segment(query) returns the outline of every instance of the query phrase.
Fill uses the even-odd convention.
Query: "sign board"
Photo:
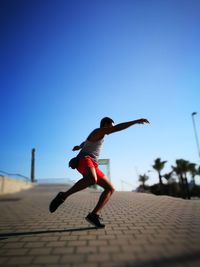
[[[110,173],[110,159],[99,159],[98,161],[99,167],[104,174],[110,179],[108,180],[111,180]]]

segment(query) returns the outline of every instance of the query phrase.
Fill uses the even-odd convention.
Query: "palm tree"
[[[183,159],[180,159],[176,160],[176,166],[172,166],[173,171],[176,173],[180,180],[183,193],[183,197],[186,198],[186,196],[190,199],[189,187],[187,177],[187,173],[189,170],[189,162]]]
[[[198,169],[196,168],[196,164],[194,163],[189,163],[188,167],[188,171],[189,171],[192,177],[193,185],[195,185],[195,177],[198,173]]]
[[[174,178],[172,177],[173,171],[170,171],[170,172],[163,175],[163,176],[167,181],[168,185],[166,186],[166,190],[168,195],[173,195],[174,193],[174,187],[176,187],[176,182]]]
[[[158,158],[154,161],[154,165],[151,166],[158,172],[159,180],[160,191],[162,194],[163,189],[163,185],[161,171],[164,167],[164,166],[167,161],[162,161],[160,160],[162,159]]]
[[[200,176],[200,167],[199,165],[196,169],[196,175],[199,176]]]
[[[142,184],[143,189],[145,189],[145,182],[149,179],[149,175],[148,177],[145,173],[144,175],[139,175],[139,182],[143,183]]]
[[[200,166],[198,166],[197,169],[196,175],[200,176]]]
[[[163,175],[163,177],[167,180],[168,184],[169,182],[172,177],[172,175],[173,171],[170,172]]]

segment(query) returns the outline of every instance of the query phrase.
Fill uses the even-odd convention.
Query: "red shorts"
[[[83,156],[85,157],[81,157],[78,164],[77,170],[83,175],[84,175],[88,167],[89,168],[95,168],[96,173],[97,177],[97,183],[98,181],[98,180],[103,178],[106,175],[98,168],[98,164],[89,156]]]

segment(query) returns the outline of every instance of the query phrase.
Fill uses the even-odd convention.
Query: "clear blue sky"
[[[68,177],[76,181],[81,176],[67,167],[69,159],[76,154],[72,151],[73,146],[81,143],[93,129],[99,126],[100,119],[105,116],[112,117],[115,123],[146,117],[151,123],[150,125],[136,125],[124,131],[106,137],[101,157],[111,159],[111,178],[116,188],[121,190],[121,179],[136,187],[138,183],[137,173],[142,174],[152,169],[153,161],[158,157],[168,161],[164,172],[168,171],[179,157],[195,163],[199,163],[191,117],[191,112],[198,112],[195,117],[198,134],[200,129],[200,0],[194,0],[136,0],[78,0],[69,1],[65,0],[0,0],[1,12],[0,16],[1,26],[1,79],[0,84],[1,96],[0,169],[9,172],[30,175],[30,156],[32,147],[36,147],[36,175],[38,179],[45,178]],[[149,172],[150,178],[149,183],[158,182],[155,172]]]

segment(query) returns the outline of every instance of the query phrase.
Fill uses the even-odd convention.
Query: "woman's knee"
[[[105,191],[109,193],[109,194],[113,194],[115,190],[112,184],[106,176],[98,180],[98,185],[102,187],[104,190]]]
[[[115,191],[114,187],[113,186],[109,186],[109,187],[104,188],[104,192],[105,191],[111,194],[112,195]]]
[[[97,181],[96,177],[92,176],[88,177],[88,178],[90,181],[91,185],[93,185],[97,183]]]
[[[111,194],[113,194],[115,192],[115,188],[112,186],[110,189]]]

